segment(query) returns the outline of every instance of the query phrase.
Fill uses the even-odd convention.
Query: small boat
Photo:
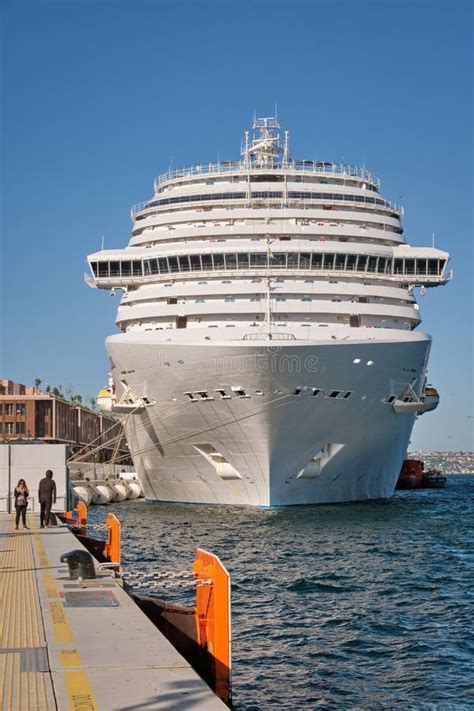
[[[430,469],[424,473],[421,483],[421,487],[426,488],[445,488],[447,481],[447,477],[443,475],[441,471],[437,469]]]
[[[422,460],[406,459],[403,464],[396,486],[396,490],[405,489],[409,489],[420,488],[424,473],[423,468],[424,466]]]

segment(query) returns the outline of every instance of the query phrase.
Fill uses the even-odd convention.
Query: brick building
[[[129,453],[121,424],[110,416],[95,412],[78,403],[68,401],[60,396],[42,392],[34,388],[7,380],[0,380],[0,442],[40,440],[49,443],[69,444],[77,449],[91,445],[95,447],[106,444],[110,440],[121,434],[117,455],[122,456]],[[111,443],[110,447],[105,447],[100,458],[101,462],[110,457],[115,444]]]

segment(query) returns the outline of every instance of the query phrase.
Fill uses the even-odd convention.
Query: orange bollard
[[[75,509],[73,509],[70,511],[63,512],[60,516],[64,521],[70,525],[76,526],[81,528],[81,534],[84,534],[86,532],[82,529],[87,523],[87,506],[83,502],[79,501]],[[75,513],[77,515],[74,517]]]
[[[121,529],[120,522],[114,514],[110,513],[107,517],[106,522],[108,533],[107,540],[104,551],[105,556],[107,557],[109,561],[120,565],[121,559]]]
[[[198,643],[206,648],[214,663],[215,675],[215,694],[228,704],[231,699],[231,622],[230,599],[230,576],[218,557],[201,549],[197,549],[193,569],[197,581],[196,592],[196,623]]]

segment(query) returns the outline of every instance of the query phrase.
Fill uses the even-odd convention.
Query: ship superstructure
[[[132,208],[132,234],[126,249],[104,250],[90,256],[91,286],[123,292],[116,317],[120,333],[107,338],[113,382],[121,404],[130,451],[148,498],[171,501],[273,505],[355,500],[388,496],[393,492],[416,416],[436,406],[438,397],[425,397],[426,373],[431,337],[417,330],[421,320],[414,292],[448,282],[448,253],[432,248],[412,248],[405,243],[401,221],[404,209],[381,196],[379,180],[364,168],[312,160],[294,160],[290,153],[288,131],[281,142],[276,118],[254,118],[252,133],[245,133],[240,160],[198,165],[168,172],[156,179],[153,198]]]

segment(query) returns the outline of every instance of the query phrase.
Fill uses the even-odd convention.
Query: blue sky
[[[113,331],[117,302],[106,293],[89,289],[83,282],[86,255],[100,248],[102,234],[107,248],[125,246],[130,232],[129,207],[151,195],[153,178],[169,167],[238,156],[241,136],[255,109],[261,115],[271,114],[276,101],[282,127],[289,129],[292,152],[295,156],[364,164],[381,177],[384,196],[404,203],[406,239],[411,245],[430,245],[433,231],[438,246],[451,252],[455,279],[449,286],[428,291],[420,302],[423,326],[434,337],[429,379],[439,387],[442,400],[437,412],[419,419],[412,447],[439,449],[472,449],[473,266],[472,173],[472,11],[470,2],[391,1],[357,2],[234,2],[72,1],[3,2],[3,85],[2,137],[4,164],[2,179],[2,376],[29,384],[38,376],[44,383],[70,385],[82,395],[94,395],[108,375],[103,338]]]

